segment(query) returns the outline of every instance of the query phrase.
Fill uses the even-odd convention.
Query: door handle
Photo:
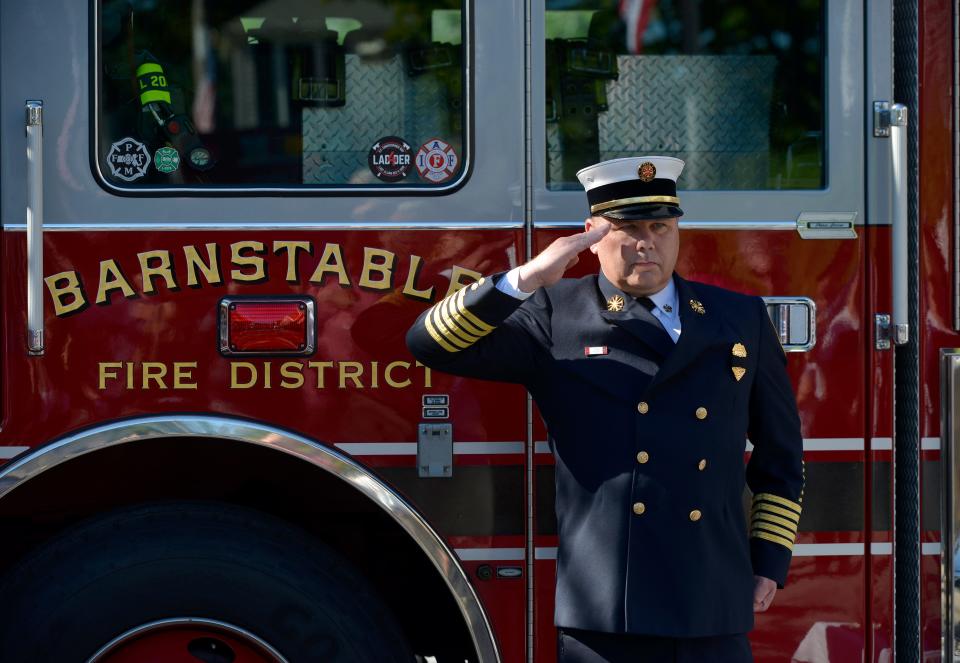
[[[892,228],[892,264],[893,294],[892,317],[892,340],[897,345],[907,344],[909,337],[908,282],[909,259],[908,254],[908,139],[907,131],[908,119],[907,106],[895,103],[890,108],[891,151],[893,175],[892,202],[893,221]]]
[[[893,296],[889,336],[894,345],[905,345],[909,340],[908,280],[909,272],[908,237],[909,233],[908,200],[908,110],[906,105],[884,101],[874,101],[874,137],[890,139],[892,177],[891,197],[892,213],[891,243],[892,261],[891,267]]]
[[[806,352],[812,349],[816,343],[816,305],[812,299],[805,297],[763,297],[767,310],[785,352]]]
[[[27,198],[26,214],[27,236],[27,346],[29,355],[42,355],[44,351],[43,298],[42,286],[43,282],[43,139],[42,122],[43,101],[28,100],[25,107],[27,162],[26,178]]]

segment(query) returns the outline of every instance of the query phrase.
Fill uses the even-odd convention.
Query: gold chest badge
[[[733,345],[731,351],[732,358],[743,359],[746,359],[747,355],[747,351],[744,344],[738,342]],[[731,369],[736,381],[740,381],[746,373],[746,368],[738,365],[739,362],[733,359]]]

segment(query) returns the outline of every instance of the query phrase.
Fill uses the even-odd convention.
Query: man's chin
[[[658,278],[628,278],[626,282],[627,288],[623,288],[627,293],[636,296],[644,296],[656,293],[663,289],[667,284]]]
[[[663,287],[657,285],[664,281],[664,280],[659,270],[647,270],[639,273],[635,272],[629,275],[626,280],[629,285],[633,287],[645,288],[658,287]]]

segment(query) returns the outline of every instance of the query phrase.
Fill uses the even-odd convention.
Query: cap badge
[[[652,181],[656,175],[656,168],[654,164],[648,161],[640,164],[638,168],[638,173],[640,180],[646,183]]]
[[[733,345],[732,351],[732,355],[736,357],[742,358],[746,358],[748,355],[745,346],[741,343],[737,343]]]
[[[697,313],[701,315],[705,314],[705,309],[701,302],[695,299],[690,299],[689,303],[692,309]]]
[[[732,367],[731,369],[733,373],[735,378],[738,382],[742,379],[746,372],[746,369],[742,367]]]
[[[622,311],[624,307],[625,301],[623,297],[619,295],[612,295],[607,301],[607,310],[613,312],[617,312]]]

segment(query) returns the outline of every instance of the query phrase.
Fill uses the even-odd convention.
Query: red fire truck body
[[[405,347],[404,333],[425,307],[482,276],[506,271],[580,225],[587,213],[581,192],[550,189],[543,120],[544,8],[502,0],[463,5],[467,108],[458,149],[465,163],[445,189],[313,188],[155,183],[140,189],[105,175],[114,140],[112,125],[100,105],[109,63],[106,4],[59,2],[0,8],[2,131],[0,247],[3,362],[0,366],[0,517],[5,533],[0,559],[6,577],[45,565],[51,546],[80,563],[89,550],[68,547],[77,528],[157,505],[227,505],[282,522],[327,547],[373,587],[413,654],[445,661],[548,663],[556,658],[553,600],[557,545],[552,460],[545,427],[522,387],[452,377],[416,363]],[[956,6],[940,0],[922,1],[915,35],[918,86],[908,119],[918,130],[908,158],[917,166],[917,324],[908,329],[919,355],[917,375],[894,371],[896,346],[879,317],[894,312],[895,263],[890,137],[875,137],[873,101],[893,101],[893,51],[879,46],[898,30],[890,3],[832,3],[822,9],[823,49],[848,69],[824,69],[823,183],[814,192],[684,189],[679,272],[682,276],[765,297],[781,330],[803,425],[807,489],[789,581],[751,634],[756,661],[891,661],[901,638],[895,521],[904,504],[895,479],[898,438],[894,417],[898,383],[912,380],[917,390],[918,436],[918,638],[924,661],[941,660],[945,615],[941,541],[941,349],[957,347]],[[275,637],[228,611],[155,608],[147,595],[141,613],[108,625],[95,649],[76,652],[92,660],[191,660],[183,649],[206,637],[256,660],[296,660]],[[234,327],[231,312],[247,305],[293,302],[311,306],[302,327],[315,335],[306,348],[236,350],[237,332],[281,333],[288,320]],[[42,100],[43,161],[36,171],[23,138],[24,101]],[[42,291],[42,339],[32,334],[29,299]],[[570,277],[597,271],[597,261],[586,253]],[[389,100],[351,97],[348,49],[347,103],[390,104]],[[245,5],[236,15],[267,15],[272,9]],[[20,607],[6,604],[6,631]],[[210,151],[222,161],[229,149],[215,143]],[[29,275],[40,253],[41,280]],[[37,208],[35,172],[43,179]]]

